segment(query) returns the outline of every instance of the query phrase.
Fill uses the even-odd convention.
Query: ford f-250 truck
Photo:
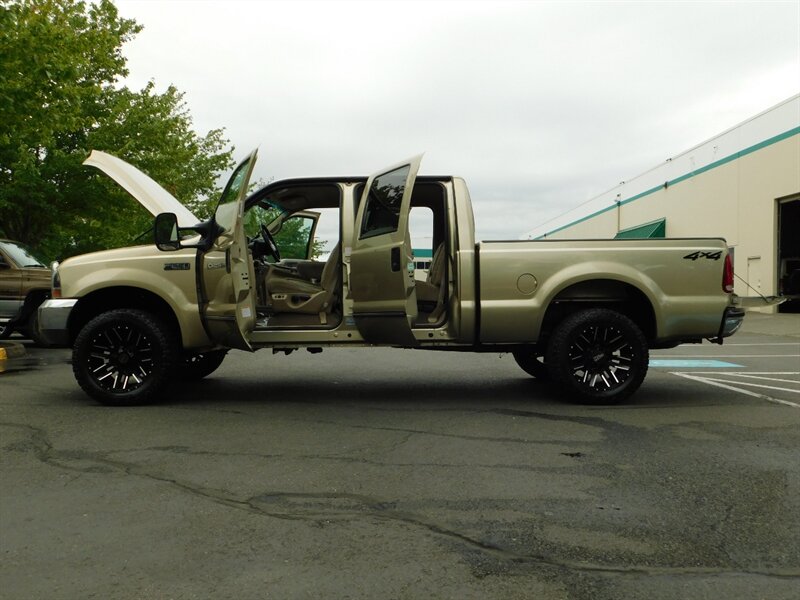
[[[202,222],[149,177],[113,156],[96,151],[85,161],[113,178],[155,215],[154,244],[111,250],[69,258],[53,269],[52,296],[39,310],[40,333],[50,344],[73,345],[73,373],[83,390],[101,403],[113,405],[143,404],[157,399],[171,380],[202,378],[217,369],[229,349],[289,351],[305,348],[314,353],[331,346],[376,345],[434,350],[512,353],[518,364],[533,377],[553,379],[572,400],[602,404],[624,401],[641,385],[648,367],[649,350],[708,339],[720,343],[740,327],[744,311],[734,303],[732,265],[724,239],[532,241],[476,241],[470,196],[463,178],[448,176],[417,176],[420,156],[365,177],[330,177],[278,180],[248,195],[248,183],[256,157],[254,152],[235,169],[210,220]],[[333,209],[339,218],[339,239],[326,261],[313,261],[311,251],[318,214],[315,209]],[[417,279],[408,222],[414,211],[426,214],[432,258],[426,279]],[[301,256],[281,257],[280,232],[285,228],[304,234]]]

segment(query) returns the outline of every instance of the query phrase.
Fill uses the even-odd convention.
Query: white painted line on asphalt
[[[784,391],[792,393],[800,394],[800,390],[788,388],[774,386],[770,386],[743,381],[739,381],[741,382],[736,382],[737,385],[741,385],[751,387],[774,390],[779,391]],[[728,380],[708,377],[704,379],[708,381],[714,381],[724,383],[734,383]]]
[[[725,343],[724,347],[735,346],[796,346],[794,347],[800,346],[800,342],[786,342],[782,343]]]
[[[800,375],[800,372],[795,371],[783,372],[766,372],[744,371],[730,371],[725,374],[734,375]],[[702,374],[719,375],[720,371],[692,371],[692,374]]]
[[[766,400],[770,402],[789,406],[800,409],[800,404],[776,398],[748,390],[739,388],[712,380],[704,377],[700,377],[695,374],[676,372],[672,372],[672,374],[691,380],[699,382],[744,394],[753,397]],[[715,376],[719,372],[714,372]]]
[[[651,358],[672,358],[676,359],[693,358],[754,358],[800,358],[800,354],[766,355],[768,354],[754,355],[740,355],[736,354],[730,355],[719,355],[715,354],[711,355],[701,355],[665,354],[650,354]]]
[[[735,372],[725,373],[728,375],[743,378],[751,379],[787,383],[800,383],[800,380],[765,377],[761,375],[756,375],[747,373]],[[795,374],[793,373],[786,373],[789,374]]]

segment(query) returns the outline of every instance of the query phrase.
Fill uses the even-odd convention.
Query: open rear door
[[[355,237],[350,260],[350,283],[355,323],[365,340],[371,343],[413,346],[417,344],[412,332],[417,313],[413,255],[408,225],[411,195],[422,156],[420,155],[383,170],[369,177],[359,207],[356,222]]]
[[[210,277],[211,263],[201,270],[202,283],[207,301],[201,310],[201,315],[208,333],[212,340],[226,347],[250,350],[249,334],[254,328],[256,319],[255,302],[255,278],[252,261],[249,256],[247,240],[244,230],[244,201],[247,194],[248,184],[256,159],[257,151],[253,151],[236,169],[227,184],[217,207],[214,219],[219,232],[210,251],[206,256],[206,262],[215,255],[224,260],[225,274],[220,277]]]

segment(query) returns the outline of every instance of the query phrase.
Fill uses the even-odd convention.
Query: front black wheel
[[[552,376],[574,400],[594,404],[613,404],[622,402],[631,396],[641,385],[648,369],[649,353],[646,339],[637,325],[626,316],[609,309],[587,309],[566,317],[554,330],[548,344],[546,363]]]
[[[222,363],[227,353],[227,350],[216,350],[205,352],[185,355],[178,369],[178,377],[186,381],[192,381],[199,380],[213,373]]]
[[[155,400],[166,385],[176,360],[177,352],[173,332],[159,319],[150,313],[134,309],[116,309],[101,314],[90,321],[78,334],[73,350],[72,363],[75,378],[86,393],[103,404],[117,406],[146,404]]]
[[[525,349],[513,351],[512,355],[515,361],[525,372],[540,381],[550,381],[550,374],[546,366],[542,360],[542,357],[536,354],[531,350]]]

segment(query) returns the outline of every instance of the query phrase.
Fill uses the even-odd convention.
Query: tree
[[[152,82],[137,92],[118,83],[127,73],[121,47],[142,28],[132,20],[121,18],[110,0],[89,4],[67,0],[0,0],[0,236],[25,242],[49,257],[60,257],[128,243],[152,224],[152,217],[106,176],[81,164],[93,148],[109,152],[140,168],[197,213],[206,210],[206,199],[215,194],[218,174],[232,166],[232,151],[220,128],[201,136],[196,133],[182,94],[172,86],[158,94]]]

